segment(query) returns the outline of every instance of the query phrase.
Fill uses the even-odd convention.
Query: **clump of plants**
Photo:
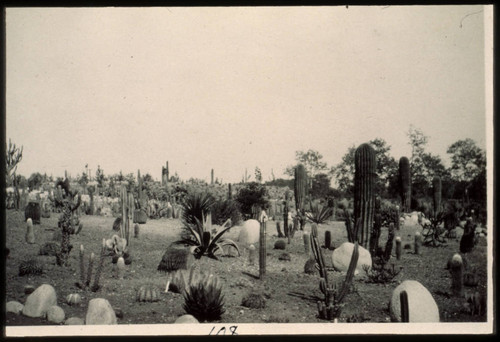
[[[31,259],[23,260],[19,265],[19,276],[32,275],[41,275],[43,272],[43,265],[37,260],[33,258],[29,258]]]
[[[266,304],[266,301],[264,295],[259,293],[249,293],[242,299],[242,303],[241,305],[248,308],[257,309],[265,308]]]
[[[184,298],[184,302],[183,307],[187,314],[194,316],[199,322],[210,322],[220,319],[222,315],[225,311],[224,306],[224,296],[222,292],[222,287],[218,277],[213,275],[207,275],[200,282],[189,285],[183,294]]]
[[[374,257],[373,260],[373,264],[370,268],[368,265],[363,265],[363,269],[368,277],[368,282],[373,283],[382,284],[386,284],[394,281],[394,279],[401,271],[404,268],[400,266],[398,270],[394,263],[388,264],[387,258],[381,257]]]
[[[211,206],[210,211],[212,215],[212,220],[214,224],[219,225],[223,225],[227,219],[231,220],[232,225],[237,225],[242,221],[242,216],[237,202],[231,199],[218,199],[220,200],[215,200]]]
[[[343,301],[349,290],[352,281],[359,256],[359,247],[358,242],[354,242],[354,248],[346,276],[340,287],[335,283],[330,283],[321,248],[320,247],[317,235],[317,227],[313,227],[311,234],[311,248],[320,273],[320,289],[324,296],[323,300],[317,302],[318,308],[318,315],[320,319],[331,320],[335,319],[340,315],[343,305]]]
[[[195,217],[195,224],[186,224],[185,226],[190,233],[190,236],[175,242],[177,244],[182,244],[190,246],[195,246],[193,253],[196,259],[199,259],[203,256],[207,256],[214,259],[219,260],[215,253],[220,252],[224,252],[223,247],[227,246],[234,247],[240,256],[239,248],[236,243],[229,239],[222,239],[222,237],[231,227],[231,222],[229,218],[220,228],[218,228],[212,225],[211,213],[210,212],[205,217],[204,213],[202,222]]]

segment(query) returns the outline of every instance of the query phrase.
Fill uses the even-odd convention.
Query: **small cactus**
[[[266,272],[266,224],[263,220],[260,224],[260,229],[259,250],[259,277],[262,281]]]
[[[310,252],[310,234],[308,232],[304,232],[303,235],[304,249],[306,254],[309,254]]]
[[[125,261],[123,257],[119,257],[117,261],[116,267],[117,273],[117,278],[119,279],[123,279],[124,277],[126,267],[125,265]]]
[[[101,274],[103,268],[104,260],[106,256],[106,240],[107,239],[103,238],[101,252],[98,266],[97,267],[93,285],[92,284],[91,290],[94,292],[98,291],[100,287],[99,283]]]
[[[286,242],[283,240],[277,240],[274,245],[274,249],[284,250],[286,247]]]
[[[28,244],[34,244],[35,242],[35,237],[33,229],[33,222],[31,218],[28,218],[26,222],[27,222],[27,230],[26,234],[25,239]]]
[[[328,230],[326,230],[325,233],[325,248],[327,249],[331,249],[331,232]]]
[[[266,304],[266,301],[263,295],[259,293],[249,293],[249,294],[245,296],[242,300],[242,304],[241,305],[248,308],[256,309],[260,309],[265,308]]]
[[[403,290],[403,291],[400,292],[400,296],[401,316],[401,322],[405,323],[409,323],[410,322],[409,315],[409,309],[408,296],[407,292]]]
[[[19,276],[30,275],[41,275],[43,272],[43,265],[40,263],[35,259],[27,259],[29,260],[22,261],[19,266]]]
[[[418,232],[416,232],[414,238],[414,251],[416,255],[420,255],[421,253],[422,239],[422,235]]]
[[[139,238],[139,234],[140,230],[139,224],[135,224],[134,227],[134,238]]]
[[[256,249],[254,245],[250,245],[248,249],[249,253],[248,262],[250,265],[254,265],[256,257]]]
[[[400,260],[401,258],[402,248],[402,244],[401,237],[397,236],[395,239],[396,245],[396,256],[397,260]]]
[[[155,286],[149,285],[142,285],[136,294],[136,301],[141,302],[156,302],[160,300],[160,296],[159,291]]]
[[[463,277],[464,267],[463,263],[462,258],[457,252],[452,258],[450,264],[450,271],[452,280],[451,287],[452,295],[460,297],[464,295],[463,284]]]

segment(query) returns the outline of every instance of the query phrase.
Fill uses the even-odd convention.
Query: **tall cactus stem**
[[[399,161],[399,187],[402,204],[403,211],[407,213],[410,211],[411,203],[411,174],[410,165],[409,161],[407,157],[401,157]]]
[[[405,323],[409,323],[410,322],[409,317],[409,308],[408,295],[406,291],[404,290],[400,292],[400,298],[401,318],[401,322]]]

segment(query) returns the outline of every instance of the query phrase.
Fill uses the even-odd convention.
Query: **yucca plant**
[[[216,226],[212,226],[211,214],[210,212],[205,216],[203,213],[203,221],[198,220],[195,216],[195,224],[186,224],[185,227],[190,231],[190,236],[174,242],[177,244],[183,244],[192,246],[196,246],[193,255],[198,259],[205,255],[211,258],[218,260],[218,257],[214,254],[219,251],[223,251],[223,246],[231,246],[235,248],[240,256],[239,248],[236,243],[229,239],[222,239],[222,236],[232,227],[230,218],[219,228]]]
[[[318,204],[313,205],[311,201],[310,203],[310,212],[306,212],[306,216],[310,221],[315,223],[317,224],[321,224],[326,222],[326,220],[330,218],[332,214],[332,208],[327,206],[325,206]]]
[[[199,282],[188,286],[183,294],[184,298],[184,302],[183,307],[187,314],[191,314],[201,322],[219,320],[225,311],[223,307],[224,305],[224,296],[222,293],[222,289],[218,277],[210,275]]]

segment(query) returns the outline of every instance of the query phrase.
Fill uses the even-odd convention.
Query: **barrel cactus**
[[[43,265],[40,263],[35,259],[29,259],[21,262],[19,266],[19,276],[30,275],[41,275],[43,272]]]
[[[355,152],[355,166],[354,189],[354,211],[356,231],[355,241],[359,242],[359,244],[366,248],[370,239],[370,235],[373,223],[375,195],[376,164],[375,151],[370,145],[365,143],[359,146]]]
[[[136,301],[141,302],[156,302],[160,300],[160,296],[159,291],[155,286],[151,285],[144,285],[139,288],[139,289],[136,294]]]
[[[76,293],[72,293],[72,294],[67,295],[66,299],[66,303],[71,306],[80,305],[82,301],[82,298],[80,294]]]

